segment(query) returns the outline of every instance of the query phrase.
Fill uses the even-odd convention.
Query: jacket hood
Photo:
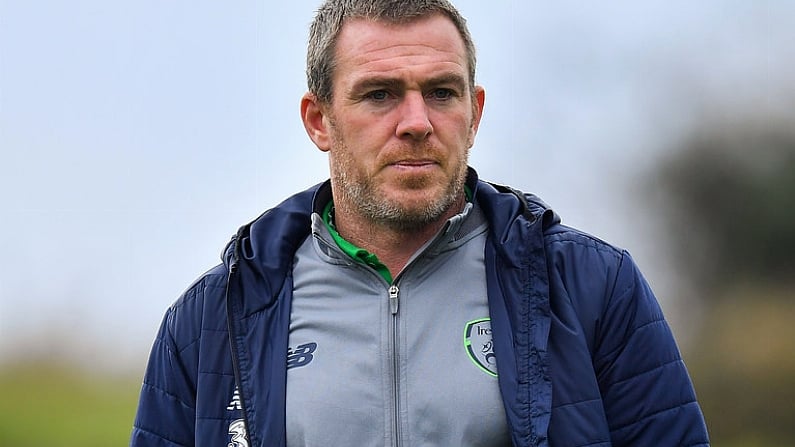
[[[292,259],[299,246],[310,233],[313,196],[324,186],[330,188],[330,182],[326,181],[288,198],[275,207],[266,211],[253,221],[241,227],[224,249],[223,260],[229,274],[237,274],[244,283],[254,285],[248,292],[256,291],[257,299],[246,299],[243,314],[248,315],[272,304],[276,297],[285,277],[291,276]]]
[[[515,254],[511,255],[506,251],[506,247],[515,247],[514,238],[523,233],[513,231],[515,224],[528,227],[537,224],[541,224],[541,231],[545,233],[551,228],[561,222],[560,217],[544,202],[537,196],[507,186],[481,181],[477,181],[478,187],[475,196],[490,224],[491,235],[498,250],[508,259],[515,258]],[[523,258],[526,254],[520,254]]]

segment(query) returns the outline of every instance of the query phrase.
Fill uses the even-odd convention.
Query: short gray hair
[[[443,14],[450,18],[458,30],[464,42],[469,73],[470,90],[474,95],[476,57],[474,44],[464,18],[453,5],[446,0],[326,0],[319,8],[310,28],[307,52],[307,62],[306,73],[309,92],[315,95],[320,101],[330,102],[333,96],[332,79],[336,67],[335,47],[340,32],[345,22],[351,19],[369,19],[394,24],[402,24],[435,14]]]

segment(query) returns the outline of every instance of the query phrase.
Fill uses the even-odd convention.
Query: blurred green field
[[[795,426],[792,422],[795,414],[795,309],[795,298],[792,286],[772,287],[761,284],[747,286],[733,286],[701,321],[698,341],[685,356],[711,435],[712,445],[723,447],[790,447],[795,445]]]
[[[118,378],[100,374],[83,373],[71,368],[40,364],[27,364],[0,369],[0,446],[30,447],[34,446],[63,447],[91,447],[124,446],[128,444],[140,386],[140,378]]]

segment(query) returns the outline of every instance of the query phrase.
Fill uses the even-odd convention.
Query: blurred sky
[[[327,177],[327,158],[310,143],[299,120],[298,101],[305,90],[304,57],[307,28],[319,1],[298,0],[293,2],[178,0],[0,0],[0,362],[24,355],[74,358],[88,366],[140,372],[165,309],[198,275],[219,261],[220,252],[236,228],[289,195]],[[458,0],[456,4],[468,19],[479,53],[478,82],[487,88],[485,115],[471,161],[482,177],[539,194],[570,223],[629,249],[649,277],[675,327],[684,304],[676,301],[677,279],[661,256],[652,228],[655,215],[637,194],[640,178],[709,110],[750,107],[789,108],[795,74],[795,1],[675,0],[572,2]]]

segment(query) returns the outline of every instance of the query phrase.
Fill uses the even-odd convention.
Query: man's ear
[[[473,109],[473,115],[472,126],[470,130],[470,135],[469,148],[473,145],[482,117],[485,100],[485,91],[483,87],[479,85],[475,87]]]
[[[320,150],[325,152],[330,149],[331,143],[329,124],[329,120],[326,111],[326,105],[319,100],[313,93],[306,92],[301,100],[300,111],[303,124],[309,137]]]

